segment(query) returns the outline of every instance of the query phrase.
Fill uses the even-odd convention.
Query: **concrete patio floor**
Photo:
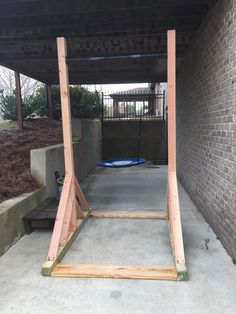
[[[189,274],[189,282],[175,282],[147,280],[90,279],[43,277],[40,273],[41,267],[46,259],[51,233],[47,231],[36,231],[29,235],[23,237],[0,258],[0,313],[84,313],[135,314],[172,313],[201,314],[236,313],[236,267],[233,263],[223,247],[191,201],[181,185],[179,185],[180,200],[186,257]],[[157,220],[101,219],[95,219],[91,218],[81,232],[63,261],[79,263],[116,263],[153,264],[168,265],[173,264],[166,221]],[[147,163],[143,166],[123,169],[96,169],[82,184],[91,207],[97,210],[119,210],[124,211],[166,209],[166,166],[154,167]],[[205,246],[205,238],[210,238],[208,251]]]

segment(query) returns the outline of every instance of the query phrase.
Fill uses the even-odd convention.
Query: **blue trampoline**
[[[145,163],[146,161],[145,159],[141,158],[118,158],[120,159],[115,159],[103,160],[98,162],[97,165],[103,167],[120,168],[125,167],[129,167]]]

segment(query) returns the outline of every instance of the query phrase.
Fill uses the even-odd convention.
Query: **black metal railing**
[[[133,92],[122,92],[106,94],[102,94],[102,120],[138,120],[141,118],[144,120],[165,120],[166,102],[165,92],[157,94],[153,93],[141,92],[137,93]]]

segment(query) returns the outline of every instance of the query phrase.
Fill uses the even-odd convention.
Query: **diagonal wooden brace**
[[[78,202],[77,198],[76,197],[76,201],[74,205],[75,207],[75,211],[78,219],[79,218],[83,218],[84,216],[83,210],[81,208]]]
[[[64,234],[63,230],[65,230],[66,212],[67,207],[69,202],[70,195],[70,191],[72,179],[72,177],[68,176],[65,177],[65,178],[61,196],[56,218],[50,246],[48,254],[48,260],[53,260],[56,258],[58,249],[60,242],[62,239],[62,233]]]
[[[75,178],[75,192],[76,196],[78,199],[79,203],[84,211],[91,211],[91,208],[90,208],[88,203],[85,197],[84,196],[84,195],[80,186],[77,180]]]

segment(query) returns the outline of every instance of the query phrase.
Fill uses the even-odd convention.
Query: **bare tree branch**
[[[9,95],[13,94],[13,93],[15,89],[15,80],[14,71],[11,70],[7,68],[0,66],[0,89],[4,91],[4,94]],[[21,87],[22,99],[24,100],[26,96],[30,95],[34,95],[38,87],[42,86],[42,83],[39,82],[35,80],[24,75],[20,75],[21,81]]]

